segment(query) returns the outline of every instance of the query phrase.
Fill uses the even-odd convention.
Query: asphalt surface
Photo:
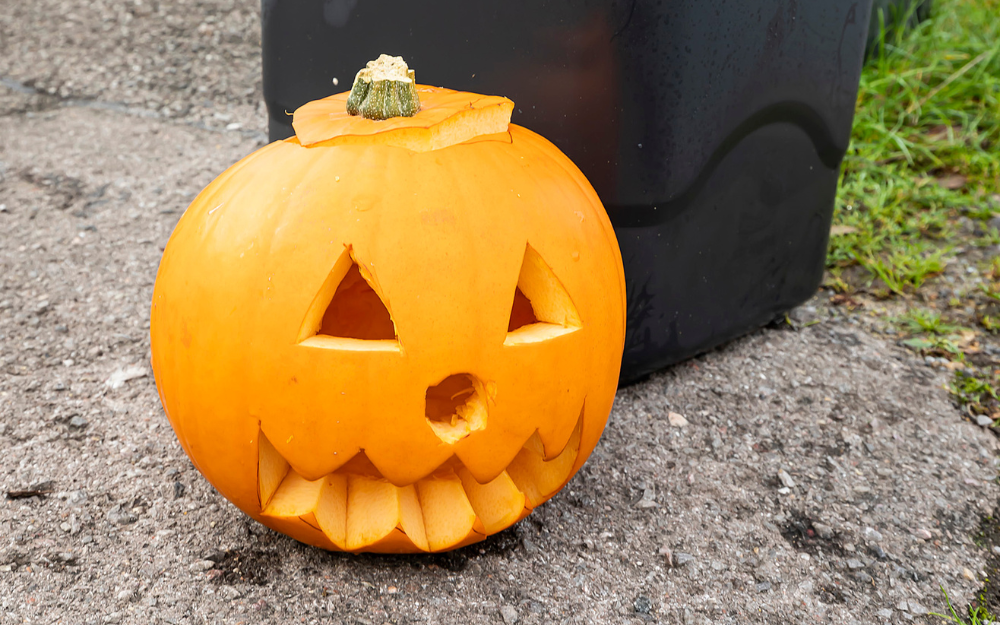
[[[415,557],[333,555],[292,541],[250,521],[214,491],[187,460],[161,410],[149,367],[149,300],[160,254],[173,227],[194,194],[236,160],[263,144],[265,124],[259,77],[258,4],[249,2],[7,3],[0,13],[0,493],[0,623],[516,623],[803,623],[934,622],[925,612],[945,610],[943,590],[963,606],[981,589],[990,548],[973,540],[997,502],[996,437],[963,417],[943,388],[949,377],[818,297],[792,315],[798,326],[766,329],[619,392],[608,428],[592,459],[562,493],[511,530],[459,552]]]

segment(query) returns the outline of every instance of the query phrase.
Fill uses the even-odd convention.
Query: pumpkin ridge
[[[268,152],[279,149],[278,141],[257,151],[250,153],[235,163],[215,179],[198,194],[192,201],[189,207],[182,215],[175,230],[180,227],[187,216],[190,221],[197,217],[211,206],[216,198],[225,191],[226,183],[240,172],[255,162],[261,160]],[[197,207],[197,211],[191,211],[190,207]]]
[[[534,147],[538,157],[545,159],[557,166],[573,180],[584,195],[591,199],[591,207],[602,206],[594,188],[575,164],[559,152],[563,158],[558,160],[550,150],[540,149],[552,145],[547,139],[521,126],[511,124],[512,129],[516,129],[520,134],[524,134],[528,143]],[[624,272],[618,241],[609,218],[604,210],[592,210],[600,225],[606,241],[615,250],[618,261],[618,273],[623,278]],[[627,295],[624,289],[619,289],[623,308],[627,303]],[[623,317],[622,323],[624,330],[625,321]],[[620,284],[625,284],[623,279]]]

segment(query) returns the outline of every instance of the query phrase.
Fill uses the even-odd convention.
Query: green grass
[[[961,329],[959,326],[948,324],[943,321],[940,313],[936,311],[932,311],[917,309],[910,309],[899,321],[912,332],[917,333],[926,333],[934,335],[944,335],[956,332]]]
[[[991,378],[980,374],[958,371],[950,385],[950,391],[962,405],[982,405],[991,399],[997,402],[998,396],[994,385],[998,383],[996,377]]]
[[[901,329],[911,336],[901,343],[920,353],[931,355],[941,355],[955,361],[964,361],[963,347],[969,344],[974,339],[974,331],[968,328],[945,322],[940,312],[915,308],[911,308],[902,316],[895,320]]]
[[[942,586],[941,590],[944,595],[949,614],[930,613],[930,615],[938,617],[948,622],[958,625],[982,625],[993,622],[992,616],[988,611],[983,608],[970,606],[967,608],[968,616],[968,620],[960,616],[953,606],[947,593]],[[986,600],[981,592],[980,603]]]
[[[943,357],[956,370],[948,388],[958,406],[969,419],[986,414],[1000,425],[1000,372],[983,356],[981,343],[1000,331],[1000,258],[988,248],[1000,245],[1000,233],[991,220],[1000,216],[1000,18],[1000,0],[934,0],[933,17],[909,29],[880,30],[880,38],[862,72],[851,144],[843,163],[827,260],[827,287],[849,296],[857,291],[881,298],[896,298],[908,311],[893,319],[903,343],[918,353]],[[994,583],[991,579],[968,608],[956,611],[945,593],[946,614],[934,615],[954,624],[977,625],[993,620],[1000,606],[987,605],[987,589]],[[925,288],[946,271],[948,292]],[[948,269],[948,263],[960,257],[962,270]]]
[[[956,221],[962,214],[981,223],[987,244],[1000,239],[1000,234],[985,227],[988,220],[1000,212],[1000,203],[991,197],[1000,187],[1000,23],[1000,0],[937,0],[932,18],[909,30],[882,31],[881,41],[862,73],[851,145],[844,161],[827,264],[837,280],[845,268],[857,264],[885,297],[914,291],[944,269],[945,257],[957,241]]]

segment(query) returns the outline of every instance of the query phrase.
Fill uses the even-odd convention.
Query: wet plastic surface
[[[416,71],[418,82],[510,97],[516,104],[513,121],[548,137],[579,165],[603,199],[619,236],[629,288],[629,323],[622,377],[624,383],[749,331],[810,297],[821,279],[840,160],[847,148],[872,1],[723,0],[506,2],[487,5],[449,0],[428,6],[396,0],[263,0],[264,87],[272,140],[291,135],[289,113],[305,102],[348,89],[356,71],[381,52],[403,56]]]

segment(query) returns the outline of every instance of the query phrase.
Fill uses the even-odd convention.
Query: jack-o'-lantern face
[[[517,521],[560,489],[593,450],[609,412],[617,381],[624,331],[623,276],[614,234],[595,194],[572,163],[541,137],[512,125],[422,149],[343,132],[309,142],[296,114],[297,139],[271,144],[232,167],[195,199],[166,248],[155,288],[151,326],[154,368],[164,406],[185,449],[208,480],[249,515],[300,540],[329,549],[356,551],[439,551],[474,542]],[[455,115],[468,113],[470,96],[483,111],[494,105],[510,113],[509,101],[420,87],[423,106],[414,123],[441,98]],[[306,106],[337,104],[337,96]]]

